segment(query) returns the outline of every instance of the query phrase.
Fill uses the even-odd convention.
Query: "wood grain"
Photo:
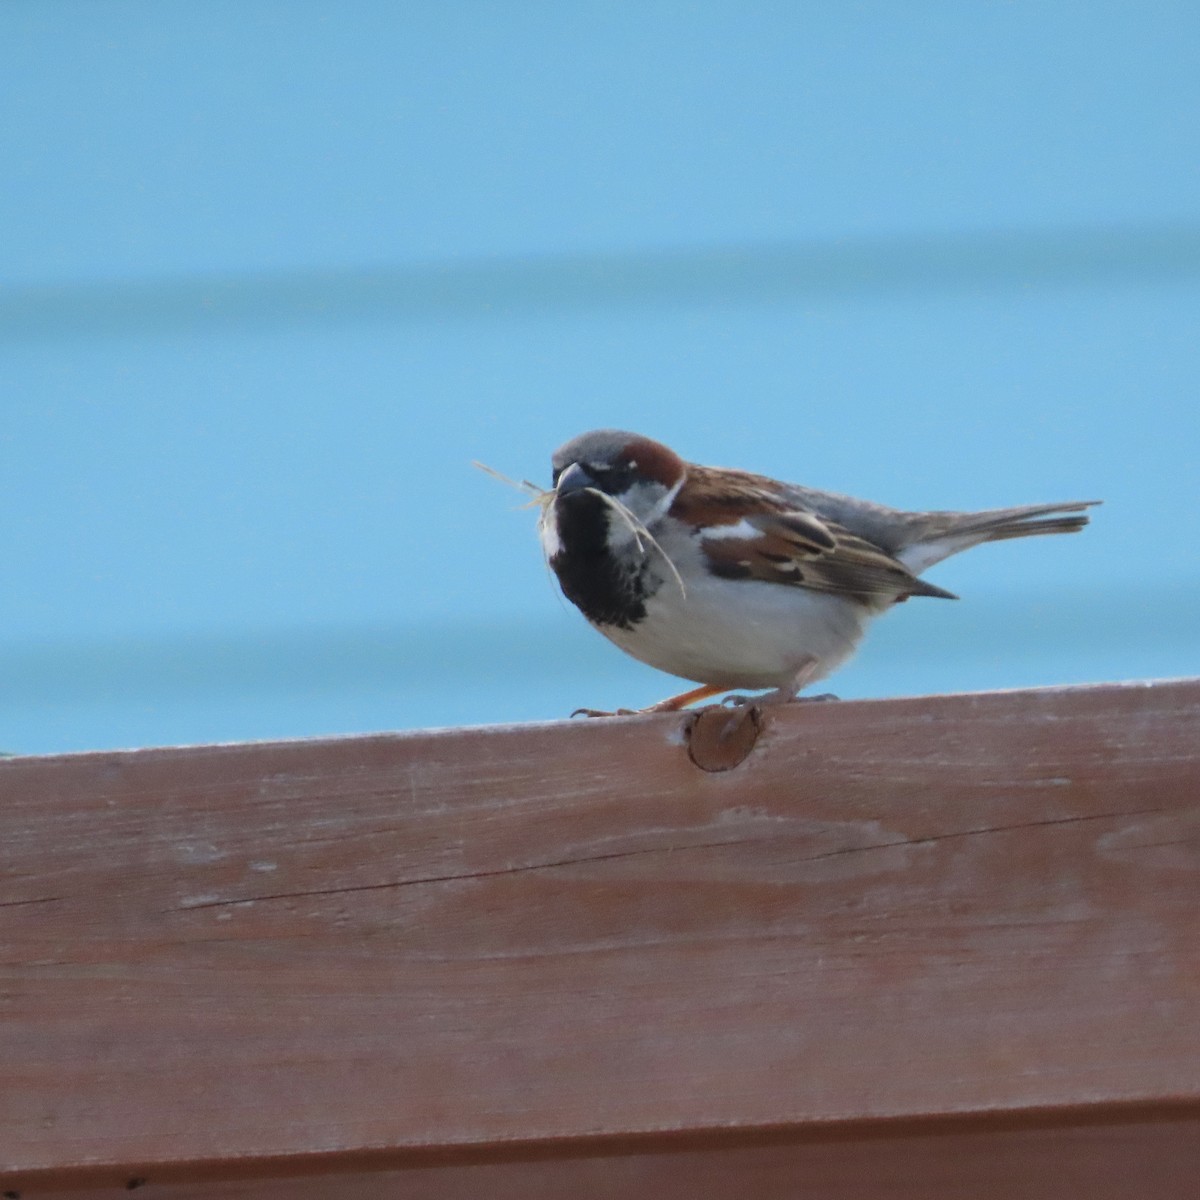
[[[794,1195],[797,1179],[822,1179],[821,1196],[980,1195],[978,1171],[989,1163],[1011,1196],[1190,1196],[1200,1167],[1200,682],[1166,683],[803,706],[767,712],[755,749],[735,770],[703,772],[687,756],[683,716],[0,761],[0,1189],[104,1196],[144,1179],[161,1196],[673,1196]]]

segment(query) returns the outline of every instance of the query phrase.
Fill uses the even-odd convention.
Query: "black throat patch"
[[[576,605],[587,619],[595,624],[630,629],[645,616],[647,595],[646,562],[625,562],[610,553],[607,543],[609,508],[598,496],[583,492],[560,498],[556,505],[557,530],[560,546],[559,552],[551,558],[550,563],[567,598]]]

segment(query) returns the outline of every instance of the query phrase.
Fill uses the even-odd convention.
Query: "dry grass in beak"
[[[491,477],[529,496],[530,500],[518,507],[525,508],[538,507],[540,511],[537,524],[544,565],[548,574],[553,574],[545,547],[545,539],[541,536],[547,517],[555,498],[555,491],[542,488],[528,480],[517,481],[477,460],[473,460],[472,465]]]
[[[651,545],[658,553],[666,564],[679,588],[682,596],[686,599],[686,588],[678,569],[657,540],[640,519],[622,502],[595,488],[583,489],[597,496],[618,514],[630,530],[641,553],[645,553],[645,543]],[[472,465],[493,478],[532,497],[522,508],[536,507],[540,508],[538,527],[540,533],[557,498],[557,489],[547,490],[527,480],[517,481],[477,460],[473,460]]]
[[[491,477],[509,486],[532,497],[523,507],[541,506],[543,512],[553,502],[554,492],[543,488],[527,480],[517,481],[477,460],[473,460],[472,465]]]

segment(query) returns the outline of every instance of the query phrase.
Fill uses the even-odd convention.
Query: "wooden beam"
[[[724,771],[697,768],[680,715],[315,741],[13,759],[0,764],[0,1194],[106,1196],[129,1186],[162,1197],[761,1197],[1191,1197],[1200,1173],[1200,681],[793,706],[767,712],[744,760]]]

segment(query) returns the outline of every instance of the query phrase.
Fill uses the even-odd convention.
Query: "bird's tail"
[[[1046,534],[1076,533],[1090,522],[1085,510],[1103,502],[1091,500],[1052,504],[1030,505],[968,513],[936,514],[944,518],[917,541],[905,547],[897,556],[915,574],[949,556],[983,543]]]
[[[968,519],[956,529],[957,533],[977,535],[979,541],[996,541],[1035,535],[1079,532],[1090,522],[1085,510],[1100,503],[1099,500],[1057,504],[1025,506],[969,514]]]

